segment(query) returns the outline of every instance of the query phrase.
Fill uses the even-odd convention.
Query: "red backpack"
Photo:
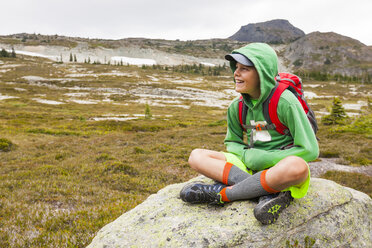
[[[302,87],[302,83],[301,79],[297,76],[289,73],[280,73],[275,77],[276,85],[272,90],[270,94],[263,104],[263,112],[267,125],[263,125],[259,124],[255,126],[251,125],[246,125],[246,119],[248,107],[244,102],[242,95],[239,100],[239,120],[242,127],[243,131],[247,132],[247,129],[252,129],[250,140],[250,146],[253,147],[253,130],[255,129],[259,131],[264,130],[275,130],[279,133],[283,135],[291,135],[289,129],[283,124],[280,121],[277,114],[277,109],[279,100],[282,93],[287,89],[294,94],[301,104],[306,114],[315,134],[317,133],[318,127],[314,112],[310,108],[304,97],[304,93]]]

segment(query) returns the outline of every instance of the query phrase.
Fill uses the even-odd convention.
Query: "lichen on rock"
[[[88,247],[210,247],[285,247],[297,244],[300,247],[372,247],[372,237],[372,199],[364,193],[339,185],[329,180],[312,178],[310,188],[307,196],[301,199],[296,199],[281,215],[276,224],[263,226],[254,218],[253,210],[257,202],[253,201],[239,201],[227,204],[223,207],[210,207],[204,204],[191,205],[183,202],[179,199],[179,192],[185,184],[176,184],[168,186],[151,196],[144,202],[101,229]],[[201,176],[192,180],[211,182],[210,179]]]

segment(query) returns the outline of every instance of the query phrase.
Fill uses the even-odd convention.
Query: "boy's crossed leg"
[[[274,166],[269,169],[251,175],[238,167],[226,161],[224,153],[209,150],[199,149],[195,149],[191,154],[189,160],[190,166],[198,172],[223,184],[219,183],[213,185],[201,184],[187,185],[181,192],[181,197],[184,201],[196,203],[200,203],[204,202],[221,204],[227,202],[238,200],[250,199],[277,193],[290,186],[299,184],[305,181],[308,176],[308,167],[305,161],[301,158],[294,156],[290,156],[282,160]],[[278,217],[280,212],[286,207],[293,198],[290,196],[290,192],[282,192],[282,193],[263,198],[258,205],[260,209],[255,208],[255,216],[264,224],[272,223]],[[275,211],[275,214],[268,216],[265,208],[270,208],[274,203],[279,201],[285,205],[280,211]],[[195,201],[187,201],[187,195],[188,191],[190,196]],[[231,186],[227,188],[224,184]],[[265,205],[263,200],[266,201]]]

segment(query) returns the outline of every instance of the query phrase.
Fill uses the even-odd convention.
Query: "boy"
[[[260,197],[258,205],[254,208],[254,215],[263,225],[275,222],[281,213],[290,203],[295,198],[300,198],[306,195],[309,184],[310,174],[307,162],[317,158],[319,150],[314,132],[300,103],[292,93],[286,90],[282,94],[279,100],[277,111],[279,119],[289,130],[291,134],[283,135],[274,130],[265,127],[266,123],[263,113],[262,104],[275,86],[275,77],[278,73],[276,52],[265,43],[252,43],[225,56],[230,62],[230,66],[234,74],[235,90],[243,96],[244,104],[248,105],[247,122],[252,126],[260,125],[264,128],[247,130],[247,134],[252,140],[251,145],[245,145],[238,110],[239,98],[234,99],[228,108],[227,119],[227,133],[224,142],[228,152],[220,152],[202,149],[196,149],[191,152],[189,159],[190,166],[200,173],[219,182],[212,185],[200,183],[192,183],[184,187],[180,193],[181,199],[186,202],[193,203],[207,203],[221,205],[229,201],[251,199]]]

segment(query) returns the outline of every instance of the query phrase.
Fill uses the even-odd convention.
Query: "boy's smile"
[[[236,69],[234,72],[234,78],[236,83],[235,88],[236,91],[240,93],[245,93],[249,95],[252,99],[258,99],[260,95],[260,82],[258,73],[255,67],[251,66],[246,66],[237,62],[236,65]]]

